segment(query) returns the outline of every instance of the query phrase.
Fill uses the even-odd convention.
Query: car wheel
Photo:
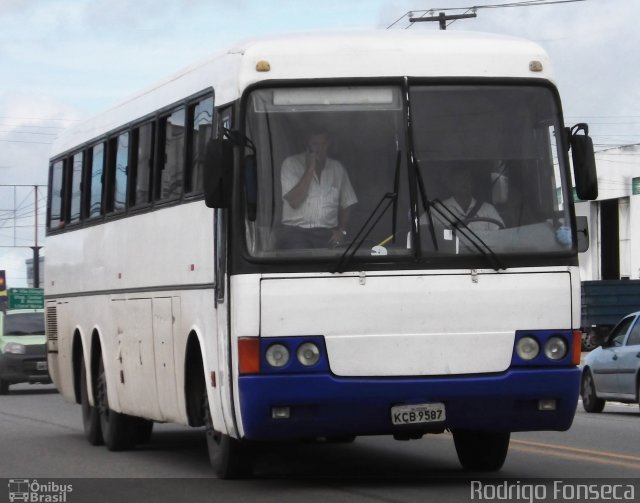
[[[7,395],[9,392],[9,384],[7,381],[0,379],[0,395]]]
[[[455,448],[460,462],[465,470],[480,471],[497,471],[503,466],[508,450],[510,439],[510,432],[490,432],[459,430],[454,430],[453,433]]]
[[[597,398],[595,384],[591,373],[589,369],[585,369],[582,376],[581,393],[583,407],[586,412],[595,413],[603,412],[602,411],[605,405],[605,400]]]
[[[83,428],[85,436],[91,445],[103,445],[103,440],[100,422],[100,415],[98,409],[98,407],[90,405],[89,400],[87,380],[87,372],[83,357],[81,365],[80,388],[82,417],[83,421]],[[96,399],[96,395],[94,392],[94,400]]]
[[[253,454],[249,445],[222,433],[214,430],[206,390],[204,396],[204,421],[205,425],[207,446],[210,463],[219,479],[232,479],[245,478],[250,476],[253,470]]]
[[[582,332],[581,343],[581,350],[587,352],[591,351],[597,347],[598,347],[596,336],[593,332]]]
[[[100,423],[103,439],[105,444],[110,451],[118,451],[132,448],[135,444],[135,435],[136,429],[132,417],[115,411],[109,407],[107,389],[107,384],[103,361],[100,360],[97,385],[97,397],[100,419]]]

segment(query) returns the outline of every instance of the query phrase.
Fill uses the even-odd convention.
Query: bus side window
[[[180,197],[181,193],[185,154],[185,124],[186,114],[185,108],[181,107],[171,114],[160,119],[160,143],[159,148],[160,156],[157,168],[155,189],[156,193],[156,200],[165,201],[174,200]]]
[[[90,164],[87,177],[86,176],[87,183],[84,184],[84,192],[86,192],[87,199],[86,199],[88,207],[86,212],[89,218],[95,218],[102,215],[102,188],[103,190],[105,152],[104,143],[100,143],[93,146],[90,150]]]
[[[202,177],[204,168],[206,148],[208,140],[212,138],[214,107],[213,97],[208,97],[195,103],[189,107],[189,122],[190,144],[188,164],[185,173],[185,193],[198,193],[202,191],[203,181]]]
[[[70,200],[69,223],[71,224],[78,223],[81,218],[81,198],[82,178],[84,159],[84,152],[80,152],[72,156],[72,162],[70,172]]]
[[[110,140],[110,154],[108,158],[106,197],[106,209],[107,213],[124,211],[126,207],[126,197],[128,170],[129,142],[129,133],[125,132]]]
[[[64,224],[63,213],[64,176],[64,160],[60,160],[52,164],[51,168],[49,188],[50,192],[49,197],[49,209],[48,228],[52,230],[60,228]]]
[[[130,189],[130,198],[129,202],[131,207],[139,207],[147,205],[151,202],[152,190],[152,181],[155,123],[149,122],[135,129],[132,134],[132,158],[129,177]]]

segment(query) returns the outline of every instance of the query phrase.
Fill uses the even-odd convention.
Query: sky
[[[509,4],[506,0],[232,0],[0,0],[0,268],[7,271],[8,287],[26,286],[25,258],[29,258],[36,236],[34,219],[36,199],[40,208],[38,244],[44,244],[45,187],[33,188],[47,183],[48,159],[52,141],[63,128],[98,113],[143,88],[188,65],[244,39],[262,35],[341,29],[385,29],[398,20],[391,29],[438,30],[438,23],[409,23],[407,13],[422,14],[428,10],[462,8],[449,13],[464,13],[467,7]],[[640,0],[588,0],[539,6],[477,9],[478,18],[454,21],[448,30],[480,31],[525,37],[542,45],[551,56],[564,109],[566,125],[587,121],[597,150],[640,143],[640,33],[637,26],[640,15]]]

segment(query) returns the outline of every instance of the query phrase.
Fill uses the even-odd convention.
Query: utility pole
[[[29,248],[32,250],[33,264],[33,288],[40,288],[40,280],[41,276],[40,265],[40,250],[44,247],[41,246],[38,234],[39,230],[39,213],[40,209],[39,200],[39,188],[46,187],[42,185],[26,185],[14,184],[8,185],[0,184],[0,189],[13,190],[13,209],[8,209],[0,208],[0,228],[4,227],[5,223],[11,221],[13,222],[13,240],[12,244],[7,244],[1,243],[0,248]],[[18,188],[26,189],[27,187],[33,189],[35,198],[34,201],[34,238],[33,245],[22,245],[17,243],[19,239],[24,241],[24,237],[18,236],[18,227],[28,227],[17,223],[29,217],[22,206],[21,202],[18,206]],[[0,194],[0,203],[4,203],[11,198]],[[30,193],[25,199],[30,198]],[[18,213],[20,209],[22,214]]]
[[[35,231],[34,246],[32,247],[33,253],[33,288],[40,288],[40,267],[39,252],[42,247],[38,245],[38,186],[36,185],[34,186],[35,200]]]
[[[441,11],[438,16],[420,17],[410,17],[409,21],[413,23],[414,22],[429,22],[438,21],[439,23],[440,30],[446,30],[446,21],[470,18],[474,18],[478,16],[475,12],[470,14],[448,15]]]

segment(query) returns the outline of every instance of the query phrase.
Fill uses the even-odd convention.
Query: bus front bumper
[[[327,374],[252,375],[239,377],[240,403],[244,436],[248,440],[277,440],[367,435],[393,435],[410,437],[424,433],[438,433],[446,429],[496,431],[533,431],[546,430],[565,431],[571,426],[576,408],[579,391],[580,371],[577,367],[557,368],[511,369],[501,374],[445,377],[403,378],[342,378]],[[392,421],[392,406],[444,403],[446,419],[440,422],[406,425],[394,425]]]

